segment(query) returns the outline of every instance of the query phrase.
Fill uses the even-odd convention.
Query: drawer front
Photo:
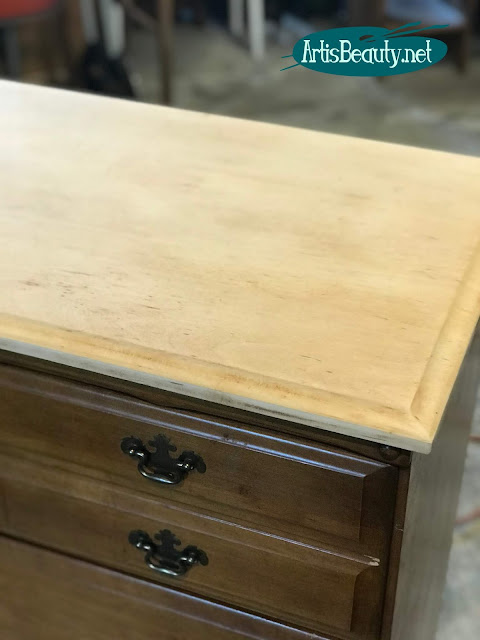
[[[300,631],[188,595],[60,555],[46,551],[0,536],[0,594],[0,637],[10,640],[128,640],[138,639],[149,640],[251,640],[327,640],[321,636]]]
[[[144,578],[173,586],[290,623],[343,638],[373,639],[379,637],[386,567],[383,562],[361,554],[343,554],[333,549],[298,543],[188,511],[145,494],[138,496],[130,490],[56,468],[52,462],[28,460],[13,450],[0,455],[0,530],[9,535],[20,538]],[[153,537],[159,531],[170,530],[181,542],[179,550],[192,544],[202,553],[205,561],[193,566],[181,577],[169,577],[147,566],[145,550],[138,549],[129,542],[129,533],[140,529]],[[157,565],[172,558],[172,550],[168,544],[162,551],[154,554],[153,562]]]
[[[308,542],[342,545],[351,550],[382,558],[388,546],[396,482],[396,470],[391,466],[299,439],[287,438],[234,423],[195,414],[163,409],[122,395],[6,366],[0,366],[0,418],[3,442],[19,449],[45,454],[68,463],[81,465],[102,480],[112,481],[135,490],[283,535],[289,535]],[[201,459],[203,467],[186,474],[180,485],[163,484],[144,477],[137,471],[137,461],[121,451],[120,444],[126,437],[133,436],[146,445],[159,435],[169,439],[172,450],[164,451],[162,460],[182,459],[182,452],[192,452]]]

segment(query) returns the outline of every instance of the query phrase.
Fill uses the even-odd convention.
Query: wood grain
[[[434,640],[444,586],[464,465],[465,454],[474,411],[480,374],[480,340],[478,332],[468,352],[445,413],[439,433],[430,456],[413,455],[405,517],[401,555],[391,638],[395,640]]]
[[[18,451],[55,458],[67,471],[75,465],[99,480],[118,483],[136,491],[212,513],[297,539],[335,544],[380,558],[386,554],[389,541],[397,472],[391,465],[371,460],[327,446],[248,427],[244,424],[155,407],[118,394],[7,366],[0,366],[0,422],[2,426],[2,446],[12,446]],[[121,452],[120,443],[123,438],[132,435],[141,438],[145,445],[159,433],[169,438],[177,450],[174,456],[184,451],[194,451],[203,458],[207,468],[204,474],[193,472],[178,486],[167,486],[152,482],[138,474],[137,463]]]
[[[479,240],[480,160],[417,149],[3,82],[0,86],[2,134],[0,185],[2,193],[0,271],[2,279],[0,334],[3,348],[194,396],[417,451],[428,452],[479,314],[480,251]]]
[[[339,550],[298,543],[177,508],[167,501],[145,496],[75,474],[56,469],[48,459],[40,457],[40,463],[28,462],[13,451],[7,451],[7,455],[0,455],[0,491],[4,498],[0,511],[0,529],[5,533],[132,574],[218,600],[307,628],[333,633],[343,638],[367,640],[379,637],[386,569],[384,560],[342,551],[339,543]],[[153,571],[144,564],[144,555],[127,542],[129,531],[142,529],[152,536],[160,530],[168,529],[178,536],[184,546],[193,544],[205,551],[209,561],[207,566],[194,567],[181,579],[168,578]]]
[[[0,536],[0,557],[2,569],[0,573],[0,635],[11,640],[54,640],[76,639],[101,640],[143,638],[147,640],[177,640],[187,638],[193,640],[328,640],[318,634],[296,629],[189,595],[33,547]]]

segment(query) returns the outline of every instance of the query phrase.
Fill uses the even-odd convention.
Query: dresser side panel
[[[465,454],[471,427],[480,376],[480,339],[478,330],[466,356],[442,420],[442,425],[429,455],[413,453],[401,556],[392,629],[391,640],[432,640],[435,636],[437,621],[443,593],[464,466]]]

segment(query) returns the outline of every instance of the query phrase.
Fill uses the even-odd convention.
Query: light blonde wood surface
[[[480,160],[394,145],[2,82],[0,86],[1,141],[0,154],[0,228],[1,254],[0,347],[118,377],[421,452],[429,450],[480,311]]]

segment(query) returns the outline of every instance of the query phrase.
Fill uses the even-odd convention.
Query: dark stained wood
[[[183,593],[27,545],[0,536],[0,594],[0,637],[10,640],[134,640],[246,640],[326,640],[324,636],[295,629]]]
[[[464,362],[443,417],[441,428],[434,443],[431,455],[413,454],[405,519],[401,557],[391,638],[395,640],[433,640],[444,587],[458,499],[463,472],[465,453],[469,436],[480,374],[480,341],[478,331]]]
[[[147,402],[156,406],[175,409],[201,416],[206,415],[238,421],[248,425],[262,427],[285,434],[303,437],[312,441],[328,444],[384,463],[385,459],[381,452],[382,448],[376,443],[354,438],[260,414],[161,390],[64,365],[0,349],[0,362],[20,368],[50,374],[65,379],[79,382],[121,393],[126,396]],[[389,464],[402,467],[410,465],[411,452],[398,450],[398,457],[388,460]]]
[[[39,462],[26,461],[13,450],[0,455],[0,487],[3,500],[0,510],[0,528],[4,533],[65,552],[96,563],[180,588],[288,622],[321,631],[335,631],[336,636],[366,640],[378,637],[382,610],[386,560],[297,543],[174,507],[168,503],[80,475],[55,468],[51,460],[44,458]],[[151,535],[167,528],[178,536],[184,546],[194,544],[208,554],[208,566],[195,566],[182,579],[165,577],[145,566],[143,553],[128,543],[129,531],[142,529]]]
[[[176,488],[160,493],[139,476],[133,485],[114,469],[116,463],[110,456],[108,469],[88,465],[77,456],[74,462],[67,452],[83,441],[78,419],[71,420],[68,431],[52,426],[45,434],[37,429],[56,403],[79,407],[74,411],[92,411],[113,416],[111,398],[130,404],[129,412],[116,408],[121,419],[139,421],[148,432],[145,438],[157,433],[158,412],[166,413],[159,422],[183,437],[197,437],[231,447],[291,461],[296,465],[325,465],[316,455],[337,455],[334,471],[346,472],[348,466],[338,460],[359,460],[347,451],[362,453],[378,461],[383,459],[378,446],[260,416],[183,397],[49,363],[1,352],[0,360],[17,366],[1,368],[0,387],[11,400],[12,386],[31,403],[33,397],[48,399],[48,406],[36,411],[36,429],[9,430],[11,439],[5,450],[7,459],[2,462],[1,527],[12,534],[91,559],[91,547],[102,521],[94,513],[101,507],[110,523],[110,540],[115,540],[114,525],[135,514],[151,534],[162,519],[179,534],[184,544],[200,544],[198,540],[231,540],[225,532],[242,523],[240,537],[232,541],[235,549],[247,549],[287,565],[308,564],[300,549],[316,554],[329,554],[341,564],[349,557],[355,566],[368,555],[364,541],[378,535],[378,520],[369,523],[369,514],[376,514],[377,506],[390,501],[390,516],[383,519],[384,540],[377,539],[380,565],[356,573],[353,598],[350,585],[350,631],[344,630],[348,616],[336,609],[334,627],[317,616],[316,622],[305,623],[305,610],[286,607],[277,615],[278,598],[249,605],[248,595],[220,594],[218,587],[201,585],[200,572],[210,567],[197,567],[183,585],[164,579],[165,584],[225,601],[281,619],[326,633],[329,638],[380,637],[384,640],[432,640],[443,585],[464,452],[477,380],[478,344],[469,353],[444,417],[443,425],[431,456],[413,455],[414,465],[410,479],[409,453],[403,452],[390,464],[399,466],[398,472],[385,464],[363,478],[363,494],[370,506],[362,511],[360,539],[341,537],[336,533],[291,526],[284,519],[279,529],[278,516],[266,516],[260,508],[248,521],[247,508],[231,504],[232,513],[221,503],[222,520],[218,505],[208,505],[206,496],[201,497],[201,509],[196,496],[170,499]],[[141,554],[124,543],[128,550],[111,555],[131,554],[127,567],[104,555],[95,561],[155,580],[142,565]],[[82,398],[63,387],[65,380],[85,381],[90,384],[72,384],[87,395]],[[385,592],[384,604],[380,594],[373,606],[365,606],[362,594]],[[220,425],[230,433],[230,438],[219,439],[208,429]],[[267,546],[251,541],[257,536],[275,541]],[[31,377],[28,367],[54,375]],[[292,541],[253,531],[255,527]],[[93,432],[91,446],[96,450],[99,436]],[[191,475],[180,489],[184,490],[190,480],[208,477]],[[393,533],[389,548],[389,540],[394,502]],[[349,580],[343,577],[342,598]],[[334,606],[342,608],[346,602],[340,598]],[[312,568],[324,567],[320,561],[315,559]],[[24,471],[35,467],[34,478]],[[47,435],[48,447],[38,442]],[[123,396],[103,390],[109,387]],[[192,429],[191,420],[202,426]],[[301,506],[305,511],[310,504],[304,501]],[[126,465],[136,466],[125,457]],[[311,589],[319,588],[317,579]],[[229,574],[224,565],[224,579]],[[408,488],[408,511],[405,515]],[[296,432],[304,437],[291,437]],[[271,574],[278,577],[278,568]]]
[[[400,565],[400,556],[402,547],[406,508],[410,475],[410,467],[399,469],[396,502],[393,525],[385,595],[381,640],[389,640],[391,636],[391,632],[395,603],[396,590]]]
[[[24,451],[47,455],[70,466],[73,461],[100,480],[112,481],[146,494],[255,526],[264,530],[310,542],[323,542],[380,558],[384,557],[389,544],[397,471],[394,467],[326,446],[321,447],[304,440],[250,428],[239,423],[160,408],[110,392],[11,367],[0,366],[0,417],[3,443]],[[160,485],[144,478],[138,472],[136,462],[120,451],[121,439],[132,434],[147,442],[159,433],[169,437],[179,450],[193,450],[204,459],[207,469],[203,476],[193,471],[180,486]]]
[[[175,7],[174,0],[157,0],[157,17],[158,21],[157,34],[157,40],[158,58],[161,71],[161,93],[160,97],[163,104],[169,105],[172,101],[172,84],[173,62],[174,19]]]

